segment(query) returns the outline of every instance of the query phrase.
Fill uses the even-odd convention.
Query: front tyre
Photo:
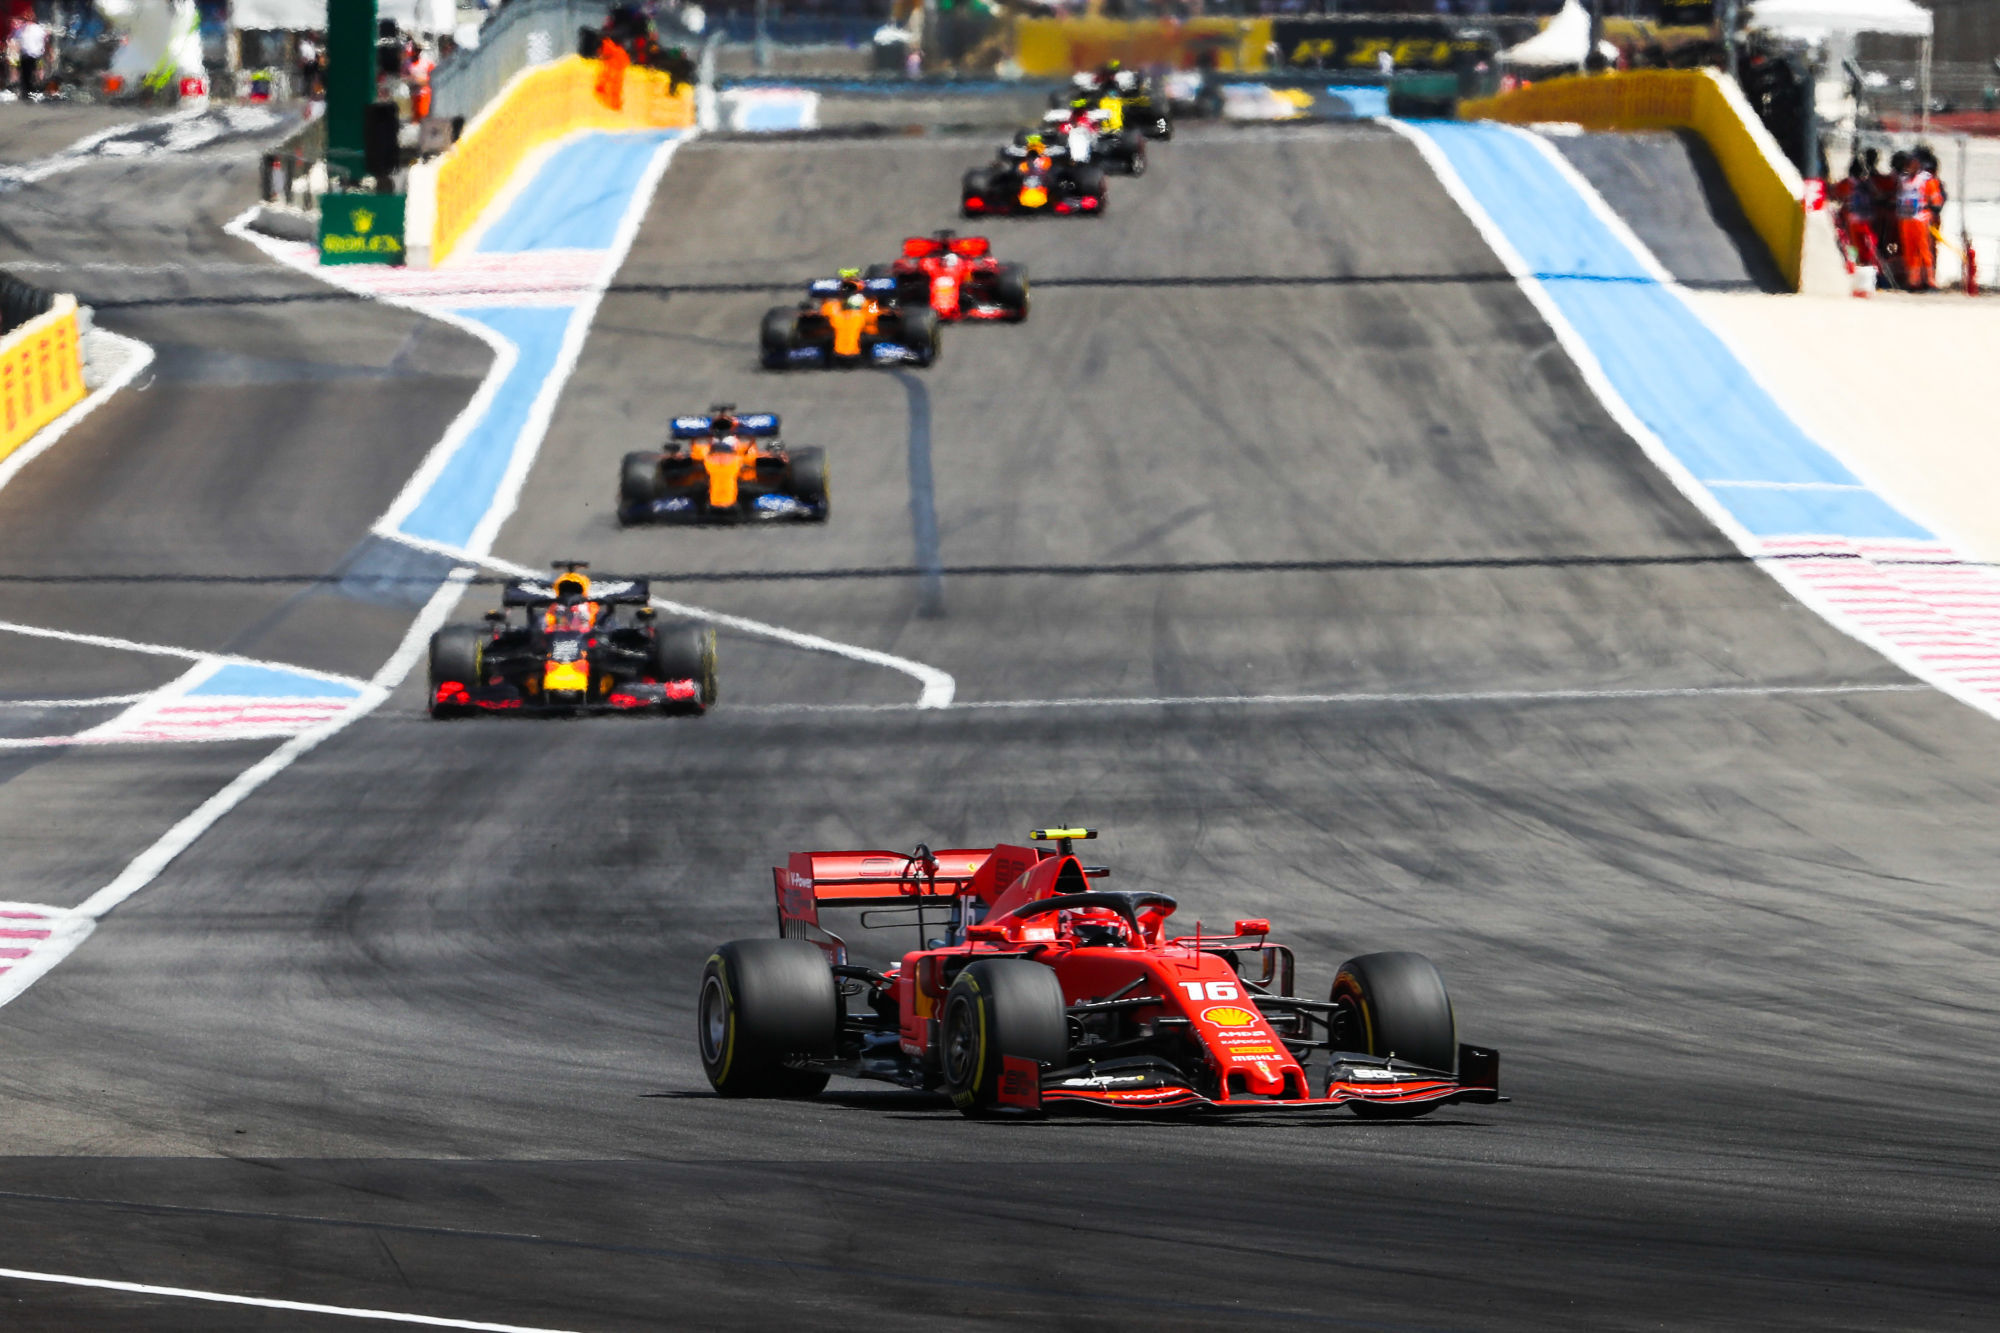
[[[945,1089],[955,1105],[967,1116],[993,1115],[1004,1109],[1001,1094],[1009,1057],[1032,1062],[1037,1070],[1059,1067],[1068,1061],[1068,1028],[1065,998],[1053,969],[1025,959],[988,959],[973,962],[955,977],[946,998],[940,1032],[941,1054]]]
[[[660,471],[664,455],[654,452],[633,452],[625,455],[621,465],[619,495],[621,517],[642,512],[658,497],[660,489]]]
[[[769,309],[763,319],[760,330],[760,360],[765,369],[786,369],[790,360],[790,352],[794,344],[797,319],[797,311],[784,307]]]
[[[701,714],[714,704],[718,696],[716,643],[714,629],[694,624],[677,624],[659,627],[654,633],[652,643],[652,667],[659,681],[694,680],[699,693],[691,711]]]
[[[935,361],[941,349],[940,322],[934,310],[925,305],[904,312],[901,333],[902,340],[914,356],[914,364],[919,367],[927,367]]]
[[[801,1098],[815,1096],[829,1080],[825,1072],[793,1068],[785,1062],[802,1058],[830,1058],[836,1053],[840,1005],[834,978],[823,953],[808,941],[788,939],[749,939],[722,944],[710,957],[703,970],[697,1005],[697,1039],[704,1071],[717,1093],[724,1097]]]
[[[435,719],[462,716],[477,710],[461,705],[439,704],[439,687],[456,683],[469,692],[477,690],[483,682],[483,661],[484,637],[479,629],[469,626],[447,626],[433,633],[429,646],[428,678],[430,695],[429,712]]]
[[[1391,1057],[1446,1074],[1457,1074],[1458,1039],[1454,1012],[1441,975],[1428,958],[1414,952],[1384,952],[1352,958],[1339,968],[1330,997],[1337,1010],[1336,1019],[1344,1028],[1342,1047],[1378,1057]],[[1370,1118],[1413,1118],[1435,1108],[1435,1103],[1412,1106],[1354,1103],[1357,1114]]]

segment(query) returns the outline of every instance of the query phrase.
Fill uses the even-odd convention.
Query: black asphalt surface
[[[1711,151],[1693,131],[1652,131],[1631,133],[1587,133],[1552,136],[1551,142],[1598,192],[1677,280],[1690,287],[1777,292],[1789,291],[1768,249],[1750,224]]]
[[[994,223],[995,246],[1041,282],[1027,325],[954,329],[928,372],[765,375],[751,359],[764,293],[725,289],[887,257],[904,231],[942,226],[975,144],[939,139],[686,147],[590,337],[499,554],[687,577],[660,590],[702,605],[943,667],[970,704],[1096,699],[1092,706],[840,711],[915,699],[909,677],[733,632],[724,642],[724,704],[704,720],[428,723],[416,683],[254,794],[0,1017],[0,1205],[11,1268],[561,1329],[836,1327],[1977,1328],[1990,1324],[2000,1156],[1992,1138],[1997,762],[1991,722],[1930,691],[1771,694],[1769,688],[1908,685],[1743,563],[1621,436],[1408,145],[1372,128],[1189,132],[1097,222]],[[1122,885],[1173,891],[1188,923],[1269,913],[1318,989],[1349,954],[1412,947],[1439,961],[1467,1036],[1500,1047],[1510,1104],[1385,1125],[1351,1119],[964,1121],[935,1101],[860,1084],[796,1105],[709,1097],[690,1034],[695,973],[714,942],[771,930],[769,866],[794,849],[1012,840],[1050,819],[1093,824]],[[665,415],[720,400],[773,409],[833,457],[834,517],[824,529],[619,531],[608,513],[618,454],[660,437]],[[219,755],[165,749],[55,758],[0,788],[10,850],[8,898],[71,902],[103,881],[129,824],[104,806],[222,781]],[[351,1322],[0,1280],[9,1328],[348,1328]],[[387,365],[401,315],[261,306],[313,365]],[[0,535],[39,467],[74,479],[37,493],[85,534],[117,492],[64,469],[150,420],[107,410],[0,494]],[[190,517],[179,545],[161,519],[149,564],[202,571],[230,553]],[[111,554],[83,539],[8,567],[112,569]],[[288,652],[387,652],[327,620]],[[1213,704],[1142,700],[1360,692],[1375,702]],[[383,376],[319,410],[357,437]],[[338,494],[360,510],[400,478],[352,467]],[[239,559],[329,561],[312,530]],[[229,638],[244,622],[189,599],[186,634]],[[48,585],[10,591],[27,615],[85,614]],[[447,419],[467,380],[441,375],[409,390]],[[224,505],[195,478],[169,511]],[[297,435],[276,433],[274,457],[307,467]],[[1539,700],[1422,695],[1571,691]]]

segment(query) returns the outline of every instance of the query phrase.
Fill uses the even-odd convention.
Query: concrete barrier
[[[0,459],[5,457],[86,396],[76,302],[71,295],[57,295],[49,309],[0,337]]]
[[[1808,221],[1803,180],[1732,81],[1714,70],[1639,71],[1558,78],[1494,97],[1461,102],[1460,118],[1514,123],[1567,122],[1602,131],[1685,129],[1699,133],[1719,164],[1746,217],[1765,244],[1792,290],[1844,283],[1844,276],[1824,274],[1824,246],[1812,245],[1813,263],[1808,271]]]
[[[432,169],[413,175],[407,227],[409,263],[422,268],[445,261],[520,164],[539,146],[577,131],[688,128],[694,124],[693,89],[685,84],[676,91],[666,75],[651,69],[612,66],[571,56],[520,72]]]

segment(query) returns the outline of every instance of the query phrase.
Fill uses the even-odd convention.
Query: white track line
[[[308,1314],[494,1333],[567,1333],[563,1330],[500,1323],[247,1296],[113,1280],[0,1268],[0,1279],[80,1287],[149,1296],[269,1309]]]
[[[396,651],[370,681],[368,691],[349,709],[320,725],[291,738],[233,780],[173,826],[129,864],[118,876],[69,912],[65,920],[74,923],[72,935],[51,939],[25,963],[0,975],[0,1007],[12,1001],[88,937],[96,922],[153,881],[176,857],[237,806],[311,750],[379,707],[426,651],[429,635],[444,622],[475,570],[459,566],[452,573],[416,616]]]
[[[84,708],[135,703],[150,697],[151,691],[142,693],[78,698],[16,699],[0,699],[0,708],[50,709],[55,708]]]
[[[1430,704],[1587,702],[1720,697],[1841,696],[1859,694],[1930,692],[1930,686],[1918,684],[1856,684],[1821,686],[1730,686],[1441,692],[1357,692],[1239,696],[1067,697],[1045,699],[956,701],[939,707],[940,712],[1178,707],[1259,706],[1425,705]],[[921,704],[792,704],[738,705],[731,712],[770,714],[783,713],[899,713],[921,711]]]
[[[154,349],[147,343],[99,329],[93,336],[127,344],[128,358],[124,366],[86,397],[38,431],[30,440],[0,461],[0,487],[6,486],[22,468],[44,453],[81,421],[128,384],[154,360]]]

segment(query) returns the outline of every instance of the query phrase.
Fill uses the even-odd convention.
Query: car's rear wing
[[[780,429],[780,416],[770,413],[735,415],[736,433],[755,438],[776,438]],[[683,440],[704,438],[712,434],[714,429],[714,415],[686,415],[673,418],[670,427],[670,439]]]
[[[918,907],[970,894],[989,902],[1044,857],[1055,854],[1049,850],[1003,844],[984,848],[943,849],[925,856],[881,850],[792,853],[786,866],[773,868],[780,936],[812,940],[837,961],[844,961],[845,943],[820,926],[820,907],[857,908]]]
[[[589,600],[603,604],[626,604],[647,605],[651,599],[648,580],[601,577],[590,582]],[[552,581],[528,579],[507,584],[502,595],[503,606],[543,607],[558,599]]]
[[[812,296],[839,296],[845,288],[844,280],[838,278],[814,280],[808,287],[808,294]],[[895,293],[899,282],[893,277],[864,278],[859,285],[862,291],[876,294]]]

